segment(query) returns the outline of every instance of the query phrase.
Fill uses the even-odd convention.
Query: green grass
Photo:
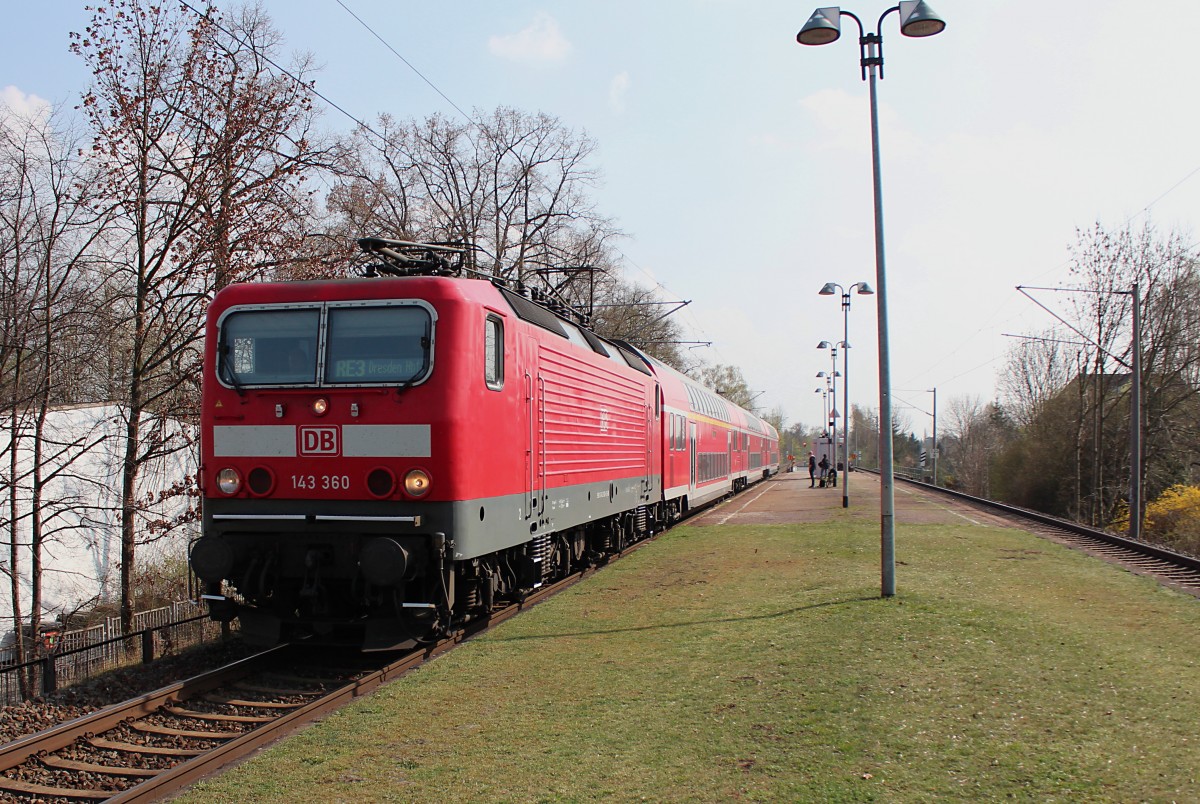
[[[812,526],[682,527],[561,595],[376,693],[221,777],[196,787],[183,801],[680,801],[1197,800],[1200,602],[1025,533],[963,524],[897,528],[897,598],[879,599],[878,527],[840,512],[832,522]]]

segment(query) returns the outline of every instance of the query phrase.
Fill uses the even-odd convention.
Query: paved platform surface
[[[845,497],[850,505],[843,507],[843,487],[840,476],[838,487],[811,488],[807,472],[782,472],[688,521],[692,525],[742,524],[786,524],[827,521],[837,515],[878,521],[880,516],[880,482],[877,475],[851,471]],[[969,523],[976,524],[999,524],[998,520],[975,508],[945,497],[929,494],[920,488],[897,482],[893,494],[896,525]]]

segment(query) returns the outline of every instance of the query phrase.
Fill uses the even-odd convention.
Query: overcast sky
[[[629,236],[620,243],[632,281],[662,286],[665,297],[692,301],[678,316],[689,338],[714,344],[697,352],[707,361],[740,366],[764,410],[782,406],[790,421],[817,425],[822,415],[816,372],[829,369],[829,353],[815,348],[819,340],[842,341],[843,317],[837,299],[816,295],[825,282],[876,284],[867,83],[860,79],[854,22],[844,18],[843,39],[823,47],[800,47],[794,36],[816,6],[775,0],[570,0],[483,2],[368,0],[263,0],[289,48],[316,56],[318,90],[363,121],[385,111],[401,119],[505,106],[547,113],[598,141],[595,165],[605,174],[598,205]],[[1114,0],[1055,0],[1043,4],[936,0],[947,29],[935,38],[901,37],[895,13],[883,22],[885,77],[879,86],[892,378],[896,408],[919,434],[927,427],[933,387],[943,410],[955,396],[991,400],[1014,334],[1051,326],[1051,318],[1013,288],[1017,285],[1069,285],[1068,250],[1082,227],[1151,223],[1161,230],[1180,230],[1192,243],[1200,193],[1195,67],[1188,42],[1200,31],[1200,3],[1178,0],[1133,6]],[[68,31],[82,31],[90,16],[76,0],[3,3],[5,47],[0,50],[0,97],[11,105],[72,104],[88,82],[82,62],[68,51]],[[877,297],[854,297],[849,319],[851,403],[878,407]],[[886,3],[848,6],[873,28]],[[347,131],[354,121],[330,109],[325,125]],[[402,61],[350,14],[351,10],[403,57]]]

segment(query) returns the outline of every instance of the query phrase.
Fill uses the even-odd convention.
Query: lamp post
[[[931,450],[932,454],[933,484],[936,488],[938,485],[938,481],[937,464],[939,452],[937,438],[937,392],[936,387],[929,390],[932,394],[932,425],[933,433]]]
[[[826,410],[825,423],[827,427],[826,436],[829,440],[830,451],[828,457],[832,466],[836,464],[837,444],[837,419],[839,415],[836,407],[837,391],[836,385],[841,373],[836,370],[836,345],[833,349],[832,369],[829,373],[823,371],[817,372],[817,376],[826,378],[828,406]],[[829,341],[821,341],[816,348],[822,349],[831,347]]]
[[[817,349],[831,349],[831,371],[829,375],[831,379],[831,409],[828,416],[831,433],[830,450],[830,466],[836,473],[838,447],[837,434],[837,419],[839,415],[836,407],[837,399],[836,379],[841,374],[836,370],[837,360],[837,350],[840,343],[832,343],[826,340],[818,342]]]
[[[822,423],[826,422],[828,418],[828,382],[826,382],[826,388],[815,388],[813,392],[822,394]],[[823,378],[824,376],[824,372],[819,372],[817,376]]]
[[[892,429],[883,224],[880,158],[876,85],[876,72],[883,76],[882,37],[880,33],[884,19],[894,11],[899,12],[901,34],[911,37],[924,37],[941,33],[946,23],[922,0],[902,0],[899,4],[888,9],[879,17],[875,33],[867,33],[859,17],[838,7],[817,8],[796,36],[797,40],[802,45],[825,45],[840,38],[840,18],[848,15],[859,28],[860,67],[863,80],[869,80],[869,93],[871,125],[875,238],[879,365],[880,421],[881,544],[881,596],[888,597],[895,595],[894,515],[894,491]]]
[[[816,377],[825,379],[825,386],[817,388],[813,392],[822,394],[822,416],[821,423],[825,429],[821,431],[819,436],[814,441],[814,452],[821,452],[820,444],[822,440],[827,440],[829,435],[828,424],[829,412],[829,380],[823,371],[818,373]]]
[[[836,283],[825,283],[818,295],[834,295],[841,292],[841,304],[844,317],[844,336],[841,344],[843,348],[843,417],[847,422],[843,429],[843,467],[842,490],[842,507],[847,508],[849,504],[848,491],[850,412],[848,401],[848,351],[850,347],[848,340],[848,314],[850,307],[850,295],[853,290],[862,295],[872,295],[874,292],[866,282],[856,282],[847,289]]]

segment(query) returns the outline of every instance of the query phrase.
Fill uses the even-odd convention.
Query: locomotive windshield
[[[423,308],[409,306],[389,306],[385,307],[331,307],[328,312],[325,382],[339,384],[368,382],[409,383],[424,375],[428,367],[430,317]]]
[[[218,374],[221,380],[234,386],[348,385],[414,383],[429,372],[432,318],[423,306],[396,304],[387,305],[333,304],[316,307],[273,309],[233,310],[220,323]]]

